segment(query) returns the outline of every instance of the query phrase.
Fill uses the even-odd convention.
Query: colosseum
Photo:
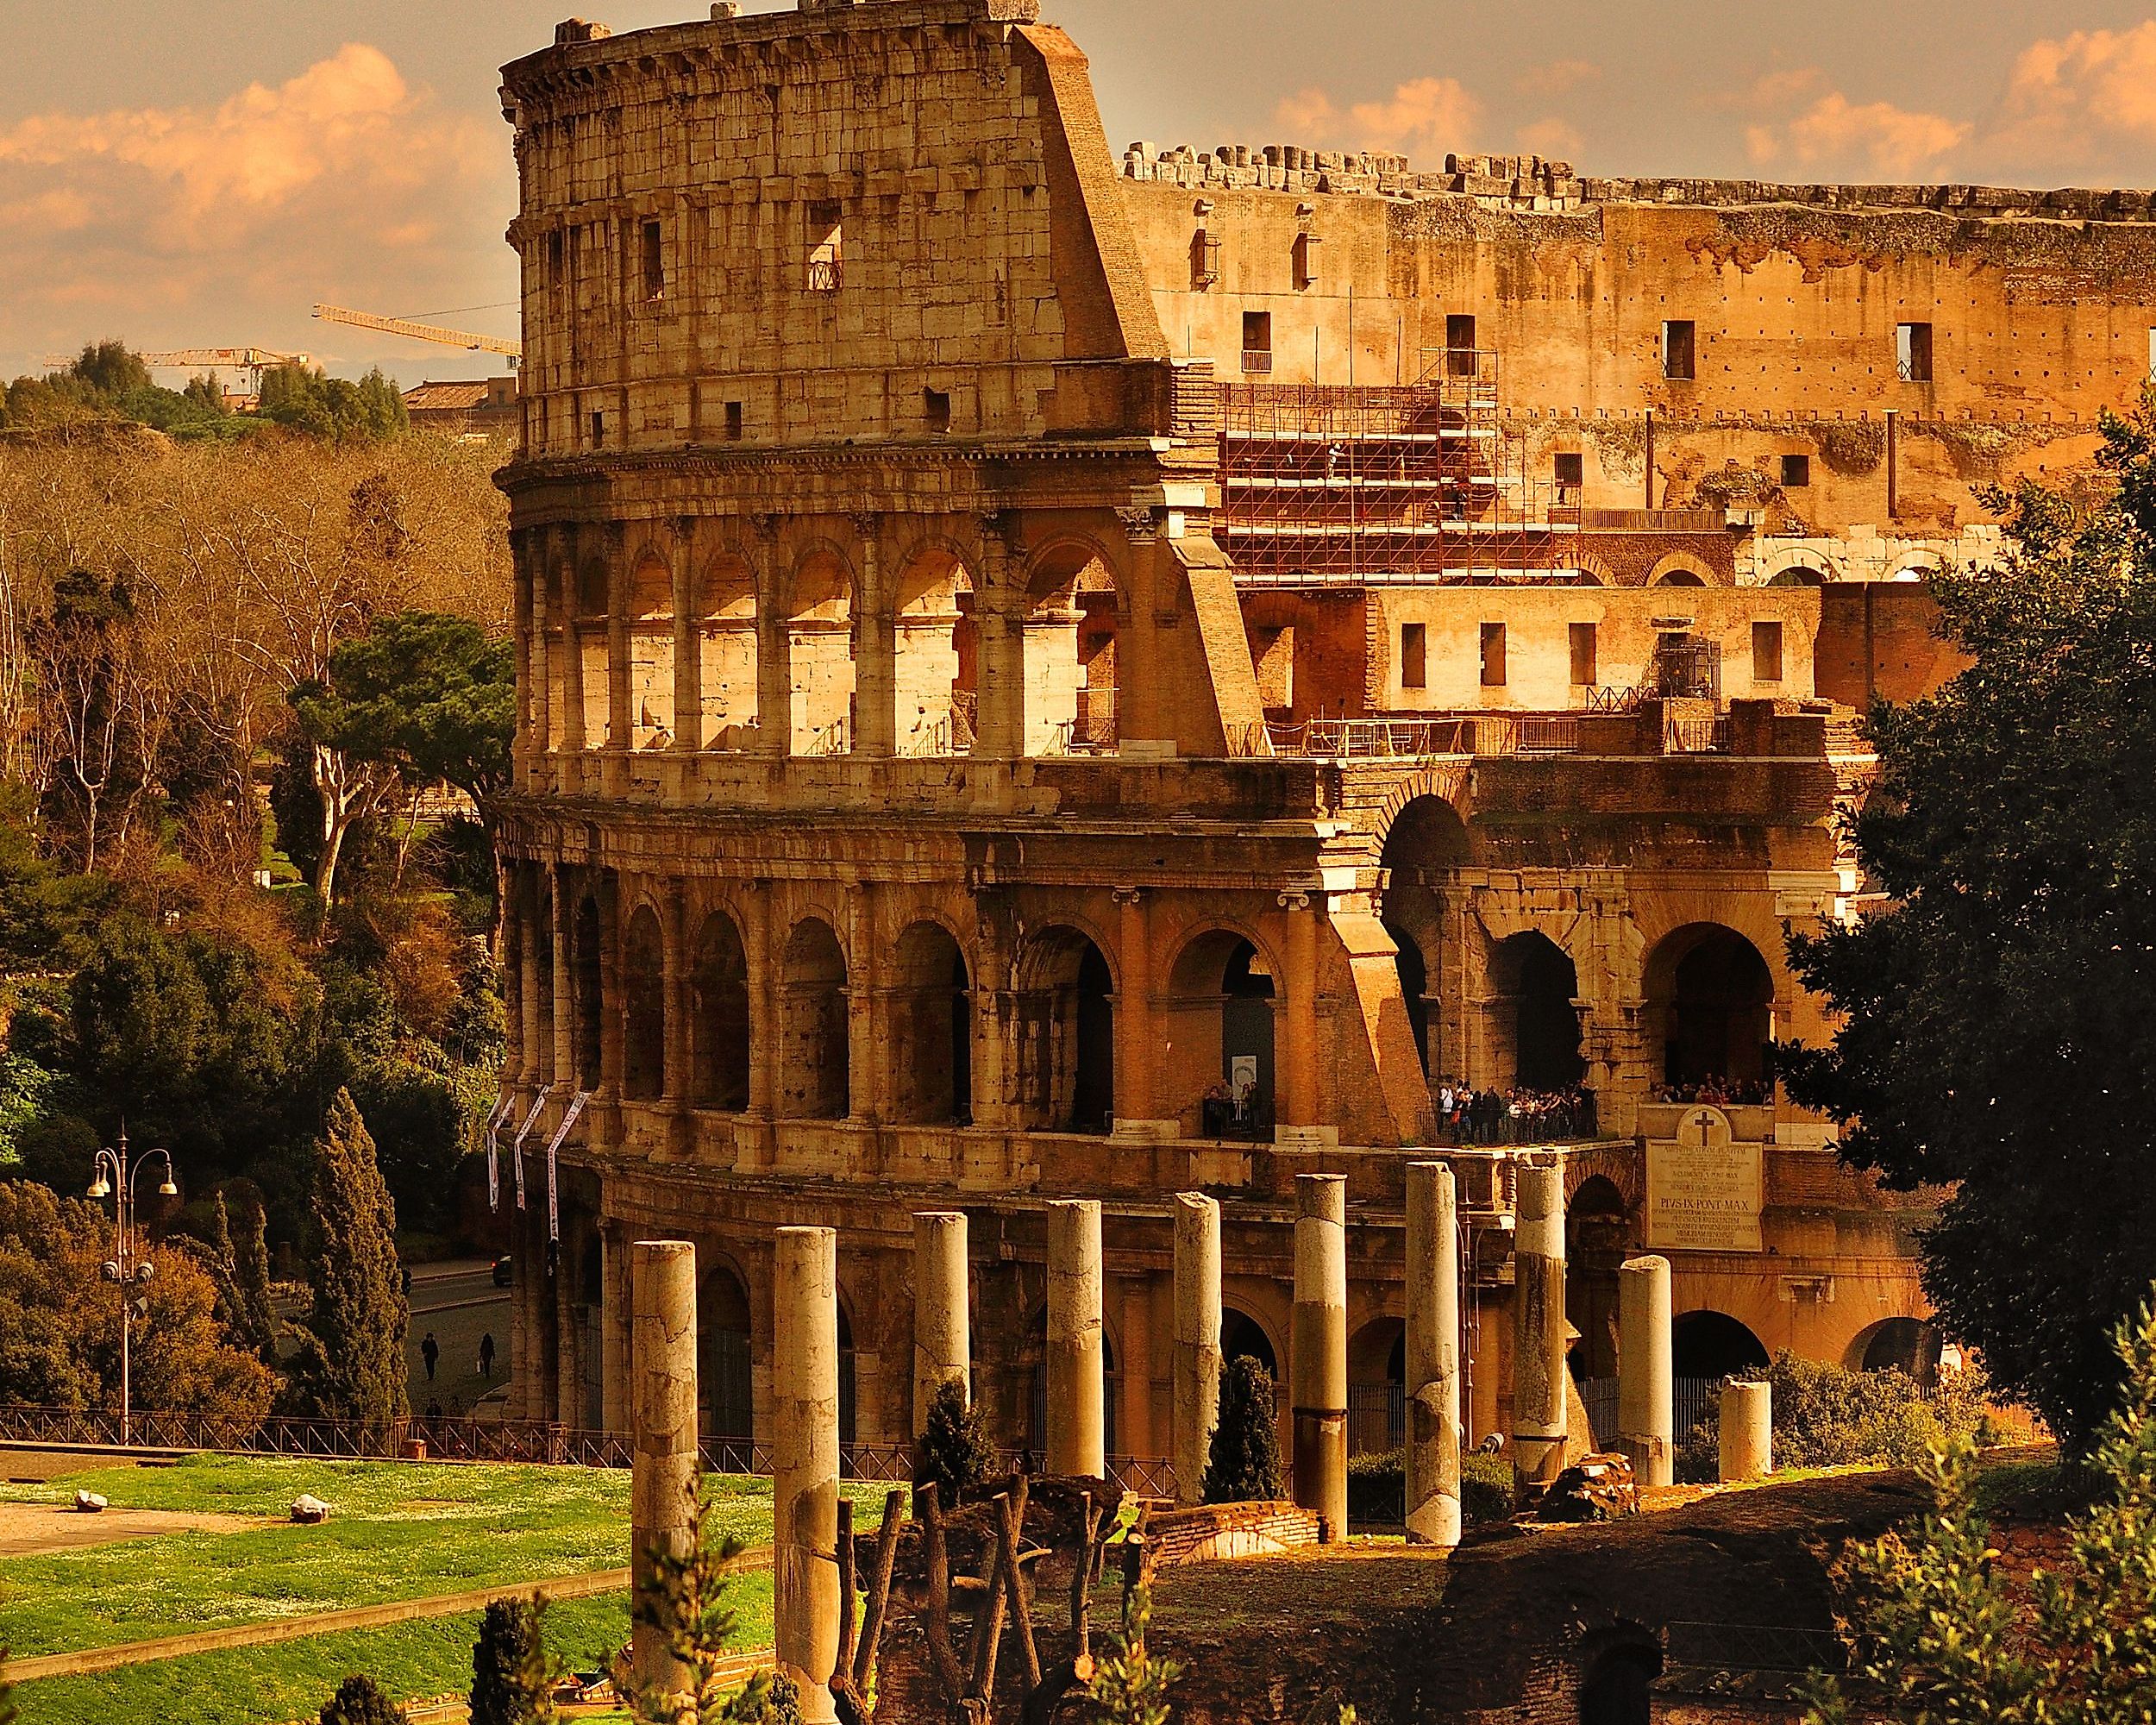
[[[1452,158],[1436,172],[1384,154],[1108,144],[1080,48],[1026,0],[799,0],[799,8],[615,35],[578,21],[504,74],[522,182],[523,449],[505,472],[519,591],[516,787],[499,808],[514,1038],[495,1139],[516,1166],[515,1414],[594,1429],[624,1426],[627,1241],[658,1231],[697,1243],[705,1429],[716,1439],[767,1434],[773,1228],[807,1221],[840,1227],[843,1432],[864,1446],[912,1434],[912,1214],[968,1213],[978,1394],[1007,1444],[1039,1446],[1044,1198],[1083,1195],[1105,1205],[1110,1451],[1145,1464],[1167,1452],[1171,1195],[1198,1188],[1224,1202],[1229,1350],[1287,1365],[1293,1175],[1349,1177],[1352,1446],[1387,1449],[1401,1433],[1403,1167],[1445,1156],[1463,1192],[1470,1440],[1507,1430],[1513,1176],[1524,1146],[1563,1157],[1580,1406],[1598,1421],[1614,1371],[1615,1266],[1645,1246],[1674,1260],[1679,1379],[1703,1380],[1780,1348],[1861,1364],[1936,1358],[1912,1247],[1925,1196],[1883,1193],[1837,1164],[1831,1129],[1777,1090],[1774,1046],[1826,1033],[1786,939],[1860,913],[1865,893],[1837,819],[1867,786],[1860,713],[1950,675],[1923,577],[1998,548],[1982,487],[2087,464],[2100,411],[2134,397],[2156,356],[2156,228],[2146,195],[1601,179],[1538,159]]]

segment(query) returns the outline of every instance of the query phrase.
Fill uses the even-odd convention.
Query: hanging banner
[[[521,1210],[526,1208],[524,1171],[523,1153],[524,1144],[535,1129],[545,1105],[546,1096],[542,1092],[535,1101],[531,1108],[513,1142],[512,1155],[517,1208]]]
[[[483,1129],[487,1160],[488,1193],[490,1212],[498,1211],[498,1132],[504,1120],[509,1117],[512,1105],[508,1098],[499,1099],[487,1116]]]
[[[559,1149],[582,1113],[591,1093],[577,1092],[546,1146],[547,1185],[549,1241],[559,1241],[557,1156]]]

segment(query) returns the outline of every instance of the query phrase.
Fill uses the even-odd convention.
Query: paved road
[[[498,1404],[511,1375],[510,1291],[492,1286],[490,1260],[477,1259],[414,1266],[408,1351],[411,1374],[409,1393],[414,1412],[422,1413],[437,1401],[445,1414],[470,1413],[489,1396]],[[477,1363],[479,1339],[491,1333],[497,1348],[492,1379],[481,1377]],[[435,1381],[429,1383],[421,1354],[423,1339],[433,1333],[441,1349]]]

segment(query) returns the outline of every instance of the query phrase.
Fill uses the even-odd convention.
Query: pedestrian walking
[[[479,1346],[479,1364],[480,1374],[485,1380],[491,1381],[496,1350],[494,1339],[490,1331],[482,1334]]]
[[[435,1380],[441,1348],[434,1333],[429,1330],[425,1335],[420,1349],[427,1379],[430,1383]]]

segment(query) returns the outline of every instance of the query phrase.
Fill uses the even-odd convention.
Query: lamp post
[[[101,1267],[103,1279],[120,1287],[122,1297],[122,1329],[121,1347],[122,1448],[131,1446],[131,1331],[135,1289],[154,1279],[154,1266],[147,1256],[137,1258],[132,1244],[135,1205],[134,1180],[154,1158],[162,1158],[165,1176],[157,1189],[160,1196],[178,1196],[169,1152],[154,1148],[130,1163],[127,1138],[122,1126],[116,1148],[99,1148],[93,1161],[93,1180],[86,1194],[94,1201],[113,1195],[116,1212],[116,1253]]]

